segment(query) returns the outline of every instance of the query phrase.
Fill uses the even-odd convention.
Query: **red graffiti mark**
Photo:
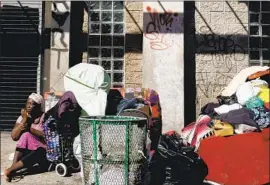
[[[165,49],[169,48],[169,46],[163,43],[153,42],[151,44],[151,49],[156,50],[167,50]]]
[[[150,33],[152,34],[145,34],[145,37],[149,39],[150,41],[150,45],[151,49],[158,50],[165,50],[170,47],[170,46],[163,41],[164,40],[164,36],[166,35],[162,35],[158,33],[154,32]]]
[[[174,18],[175,17],[179,15],[169,10],[164,13],[158,13],[158,12],[154,7],[153,9],[149,6],[147,6],[146,9],[149,15],[151,20],[146,26],[145,37],[149,39],[150,41],[150,47],[155,50],[165,50],[171,46],[166,43],[164,38],[167,34],[172,32],[172,25]]]

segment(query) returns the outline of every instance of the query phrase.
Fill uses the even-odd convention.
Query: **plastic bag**
[[[74,94],[79,105],[86,111],[89,116],[101,116],[105,115],[105,112],[107,100],[107,93],[109,90],[111,85],[111,81],[109,76],[101,66],[87,63],[79,63],[68,70],[64,77],[64,85],[65,91],[72,91]]]
[[[217,96],[217,99],[220,105],[224,105],[224,104],[228,105],[232,105],[233,104],[238,103],[238,102],[237,98],[235,94],[231,95],[233,96],[220,96],[222,95]]]
[[[236,93],[237,99],[239,104],[244,105],[245,105],[247,101],[251,98],[255,96],[260,92],[260,88],[259,87],[255,87],[249,82],[247,82],[243,84],[238,87]]]
[[[150,161],[149,169],[151,176],[151,180],[150,185],[196,185],[201,184],[208,173],[208,169],[204,161],[200,158],[198,154],[194,152],[194,148],[188,146],[184,146],[183,141],[177,134],[173,133],[172,135],[162,135],[159,142],[158,148],[154,155],[151,162]]]
[[[73,144],[73,152],[75,157],[78,161],[81,167],[81,171],[80,173],[81,177],[83,177],[83,173],[82,162],[81,147],[81,139],[79,134],[77,137],[75,137]]]

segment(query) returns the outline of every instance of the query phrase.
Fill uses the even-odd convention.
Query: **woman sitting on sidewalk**
[[[43,114],[41,110],[41,105],[43,101],[42,96],[38,94],[32,93],[29,97],[26,104],[26,108],[21,110],[21,116],[17,120],[11,134],[12,139],[17,142],[17,144],[14,156],[13,163],[10,168],[6,169],[4,173],[8,182],[10,182],[12,178],[16,171],[22,168],[30,168],[34,165],[38,163],[41,168],[46,166],[46,145],[44,139],[44,135],[42,126]]]

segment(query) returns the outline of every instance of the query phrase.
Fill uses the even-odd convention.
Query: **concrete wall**
[[[64,91],[63,76],[67,71],[69,67],[69,42],[70,38],[69,34],[70,30],[70,1],[63,1],[65,2],[54,3],[56,4],[50,2],[46,2],[45,7],[45,27],[51,29],[51,41],[50,45],[51,45],[50,49],[45,49],[44,64],[44,91]],[[57,12],[65,13],[66,11],[66,16],[62,24],[52,15],[52,11]],[[54,29],[57,28],[58,30]]]
[[[82,31],[84,34],[88,34],[88,24],[89,26],[88,17],[88,12],[84,9],[83,23],[82,27]],[[87,55],[88,57],[87,52],[86,50],[84,53],[83,51],[82,58],[82,62],[87,62]]]
[[[52,33],[51,42],[51,80],[51,88],[52,88],[56,91],[64,91],[64,87],[63,80],[62,76],[66,73],[69,68],[69,43],[70,37],[69,39],[70,25],[70,15],[68,15],[68,16],[64,22],[63,26],[60,26],[62,33],[58,32],[56,32]],[[58,10],[54,10],[54,8],[52,5],[52,11],[65,13],[65,12],[70,14],[70,1],[64,1],[64,3],[55,3],[56,6]],[[52,22],[52,28],[58,28],[59,24],[53,17]]]
[[[227,2],[196,2],[195,15],[196,52],[196,76],[197,106],[197,114],[199,113],[199,109],[208,102],[215,101],[218,94],[240,70],[248,66],[248,7],[246,3],[242,2]]]
[[[166,2],[143,2],[144,18],[144,26],[143,49],[143,87],[156,90],[159,94],[162,112],[162,133],[172,130],[180,131],[184,126],[184,50],[183,17],[183,2]]]
[[[43,92],[42,94],[50,90],[50,45],[49,43],[46,49],[44,49],[43,69]],[[44,19],[44,31],[45,29],[49,30],[46,32],[50,32],[52,19],[51,12],[51,8],[52,4],[50,1],[46,1],[48,2],[45,2]],[[51,33],[46,33],[46,36],[49,36],[50,34]],[[49,37],[48,39],[50,39]]]

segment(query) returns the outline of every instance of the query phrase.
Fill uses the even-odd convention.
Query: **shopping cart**
[[[45,120],[44,125],[45,139],[47,143],[47,156],[46,154],[47,159],[50,163],[48,171],[52,171],[54,167],[56,172],[59,176],[65,176],[71,172],[79,171],[80,167],[80,165],[73,153],[73,145],[74,137],[72,133],[72,125],[69,123],[61,123],[56,119],[52,116],[51,115]]]

